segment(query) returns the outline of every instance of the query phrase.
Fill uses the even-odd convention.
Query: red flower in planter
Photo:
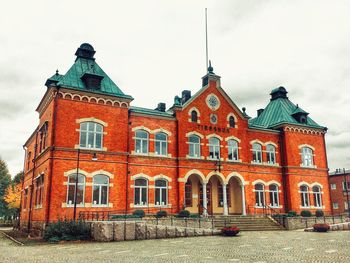
[[[236,236],[240,231],[238,227],[234,225],[230,226],[232,227],[225,227],[221,229],[222,234],[226,236]]]
[[[314,224],[313,229],[315,230],[313,231],[320,232],[327,232],[330,228],[331,227],[327,224],[323,223],[323,224],[321,223],[319,224]]]

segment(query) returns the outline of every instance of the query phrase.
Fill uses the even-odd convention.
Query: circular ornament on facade
[[[212,110],[214,111],[218,109],[220,106],[220,101],[218,97],[214,94],[209,94],[206,99],[207,106]]]
[[[210,117],[210,122],[213,124],[217,124],[218,119],[216,114],[211,114]]]

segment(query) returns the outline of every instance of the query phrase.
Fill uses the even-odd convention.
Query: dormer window
[[[103,76],[98,75],[89,73],[85,73],[81,78],[85,85],[87,89],[98,90],[102,89],[101,88],[101,84],[103,77]]]
[[[307,115],[310,114],[306,112],[300,108],[299,107],[297,104],[296,107],[292,113],[293,118],[297,121],[302,124],[307,124]]]

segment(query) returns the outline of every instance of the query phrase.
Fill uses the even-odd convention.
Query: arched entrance
[[[184,203],[186,210],[187,210],[191,213],[197,214],[197,213],[201,214],[202,213],[203,201],[203,179],[200,175],[196,174],[191,174],[187,179],[185,183],[185,198]]]
[[[235,177],[231,177],[229,180],[228,185],[228,189],[227,194],[228,192],[228,213],[231,214],[241,214],[243,213],[242,200],[242,185],[239,178]]]

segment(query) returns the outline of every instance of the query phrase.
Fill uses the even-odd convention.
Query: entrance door
[[[212,200],[211,193],[211,185],[210,181],[207,185],[206,189],[207,191],[207,210],[208,214],[212,215],[212,205],[211,198]],[[203,212],[203,188],[201,183],[199,183],[199,214],[202,214]]]

